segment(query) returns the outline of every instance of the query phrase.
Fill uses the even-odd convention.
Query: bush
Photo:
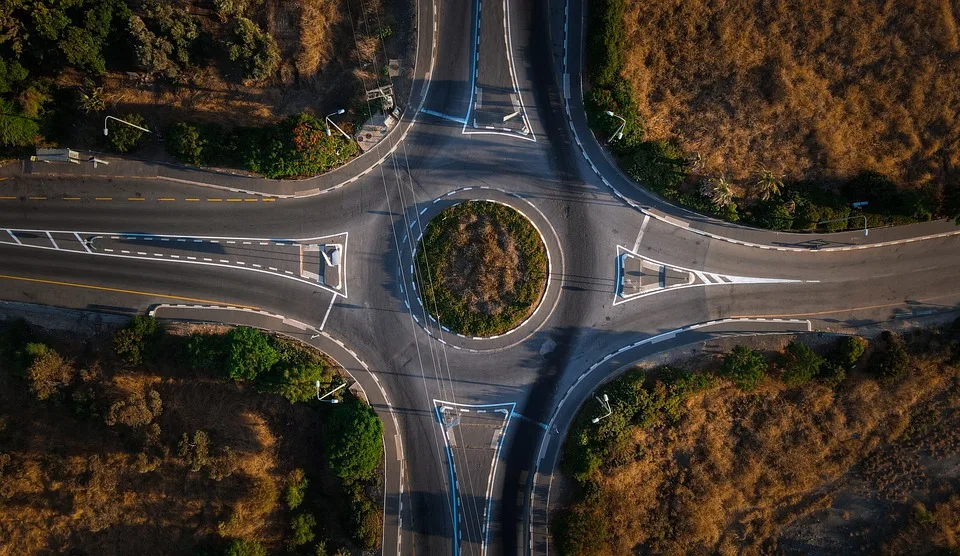
[[[372,550],[380,546],[383,531],[382,526],[382,515],[379,509],[366,498],[361,491],[354,499],[352,505],[352,522],[350,526],[354,542],[365,550]]]
[[[626,34],[624,23],[626,4],[625,0],[598,0],[590,4],[587,39],[587,49],[589,65],[594,82],[599,86],[608,86],[614,84],[620,77],[620,72],[623,62],[624,43]]]
[[[734,347],[730,353],[726,355],[717,373],[730,380],[742,391],[751,391],[766,377],[767,365],[761,353],[746,346],[739,345]]]
[[[110,147],[115,151],[119,153],[127,153],[139,147],[145,132],[140,129],[120,122],[113,121],[107,126],[108,132],[108,139]],[[141,127],[146,127],[144,118],[138,114],[126,114],[121,117],[122,120]]]
[[[900,336],[889,331],[884,331],[881,336],[883,347],[875,353],[872,368],[875,375],[883,382],[889,382],[901,376],[910,368],[910,357]]]
[[[329,421],[327,438],[328,444],[326,452],[329,467],[341,479],[350,482],[371,478],[380,465],[382,457],[382,443],[383,425],[372,408],[355,398],[351,398],[335,406]]]
[[[201,135],[197,127],[181,122],[173,124],[168,130],[166,145],[168,151],[175,157],[182,162],[199,166],[203,163],[207,144],[207,140]]]
[[[278,372],[275,370],[267,375],[261,375],[262,380],[259,388],[263,391],[279,394],[292,403],[306,402],[316,398],[316,382],[319,380],[324,388],[330,388],[332,377],[325,370],[324,366],[319,363],[302,363]]]
[[[117,401],[111,405],[105,418],[105,423],[109,426],[120,424],[138,430],[148,425],[162,414],[162,401],[159,394],[156,390],[150,390],[147,397],[138,392],[129,395],[126,399]]]
[[[300,506],[304,500],[309,482],[303,470],[298,468],[292,471],[288,477],[288,482],[285,493],[285,499],[289,509],[293,510]]]
[[[806,345],[797,341],[791,341],[780,358],[781,376],[782,382],[789,386],[802,386],[818,375],[824,360]]]
[[[192,369],[216,372],[222,372],[224,365],[224,349],[225,339],[223,335],[196,333],[189,335],[182,345],[184,363]]]
[[[831,358],[839,364],[846,368],[848,371],[853,369],[866,350],[868,343],[864,338],[857,336],[849,336],[840,340],[835,348]]]
[[[242,17],[237,17],[233,31],[233,35],[227,44],[230,61],[239,62],[242,75],[245,79],[263,80],[275,73],[280,61],[280,51],[273,37],[263,31],[249,19]]]
[[[184,459],[185,463],[190,467],[191,471],[196,472],[211,464],[210,454],[209,435],[204,431],[198,430],[193,433],[192,441],[188,436],[187,433],[183,433],[180,441],[178,444],[178,456]]]
[[[71,363],[63,359],[53,348],[41,343],[30,343],[25,346],[24,350],[29,362],[26,372],[31,391],[38,400],[45,400],[54,396],[59,393],[60,389],[70,384],[76,372]]]
[[[234,539],[225,552],[223,556],[266,556],[266,551],[259,541],[252,540]]]
[[[40,130],[39,123],[16,108],[14,104],[0,98],[0,145],[14,147],[27,147],[36,145],[40,139]]]
[[[160,322],[150,316],[137,315],[133,317],[127,326],[117,331],[114,336],[114,348],[117,355],[128,364],[137,365],[156,356],[164,332]]]
[[[327,137],[325,124],[308,114],[299,114],[287,118],[273,126],[249,131],[243,135],[240,155],[245,166],[252,171],[262,174],[269,178],[283,178],[315,175],[326,171],[344,162],[357,152],[356,142],[346,140],[337,133]]]
[[[226,336],[226,370],[229,377],[238,380],[255,380],[259,374],[270,370],[277,361],[279,356],[275,349],[271,345],[266,334],[258,330],[246,327],[235,327]]]
[[[294,547],[301,546],[310,542],[315,538],[314,528],[316,527],[316,521],[313,515],[309,514],[299,514],[291,520],[291,533],[290,544]]]
[[[663,194],[677,189],[686,177],[686,163],[681,151],[674,145],[665,141],[645,141],[636,147],[626,158],[625,164],[629,175],[640,184]]]

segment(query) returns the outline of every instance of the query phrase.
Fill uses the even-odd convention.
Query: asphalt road
[[[354,374],[391,430],[385,439],[388,494],[384,552],[412,554],[546,552],[546,521],[542,503],[560,441],[546,423],[562,424],[595,384],[619,366],[703,331],[621,349],[691,325],[735,317],[722,330],[744,332],[812,326],[816,330],[960,308],[960,240],[953,225],[940,222],[861,234],[850,232],[825,236],[772,233],[735,226],[687,213],[648,195],[618,174],[584,124],[579,72],[582,47],[581,4],[539,0],[483,1],[420,1],[417,80],[400,134],[326,180],[350,183],[324,194],[299,198],[273,198],[157,179],[19,177],[0,182],[0,275],[3,299],[115,312],[141,311],[162,304],[188,305],[159,316],[237,321],[241,312],[256,325],[295,334],[304,330],[263,314],[209,309],[215,305],[263,310],[318,331],[301,338],[327,350]],[[538,226],[551,256],[551,283],[535,317],[505,337],[493,339],[461,338],[433,321],[412,286],[411,252],[431,215],[451,203],[473,198],[499,200],[521,209]],[[294,262],[283,250],[256,254],[250,265],[204,265],[175,250],[156,251],[163,256],[122,257],[83,248],[82,238],[134,233],[178,237],[299,241],[328,236],[343,237],[342,291],[250,267],[254,263],[288,270]],[[637,298],[619,298],[619,255],[625,250],[666,264],[706,273],[754,279],[668,290]],[[523,109],[500,129],[473,127],[472,114],[502,122],[515,99]],[[470,408],[511,408],[502,421],[477,417]],[[569,388],[592,366],[591,378],[564,398]],[[793,319],[797,322],[761,323],[755,317]],[[499,95],[476,94],[477,82]],[[257,183],[243,179],[244,190],[256,190]],[[202,182],[204,173],[182,174]]]

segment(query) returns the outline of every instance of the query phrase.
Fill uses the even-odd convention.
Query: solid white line
[[[12,231],[8,229],[7,231],[10,236],[18,245],[22,245],[21,241]]]
[[[640,229],[633,247],[632,252],[636,253],[640,245],[643,236],[650,219],[648,215],[644,213],[644,217],[641,224]]]
[[[337,298],[336,296],[332,296],[330,304],[319,327],[319,330],[323,330],[330,314],[333,306]]]
[[[50,240],[55,249],[60,249],[57,243],[53,237],[50,232],[46,232],[46,234]]]
[[[92,251],[91,250],[80,236],[78,232],[73,234],[74,235],[79,243],[83,246],[87,253],[92,253]]]

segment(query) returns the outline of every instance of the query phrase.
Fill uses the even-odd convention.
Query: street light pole
[[[108,135],[107,121],[111,119],[127,125],[138,129],[148,133],[153,133],[148,129],[140,126],[112,116],[106,116],[105,118],[103,131],[105,136],[109,136]]]
[[[323,395],[322,397],[320,394],[320,380],[315,381],[316,389],[316,393],[318,401],[325,401],[324,399],[340,389],[346,386],[348,384],[344,383]],[[331,400],[326,400],[326,403],[339,403],[339,399],[333,399]]]
[[[623,135],[623,131],[625,127],[626,121],[623,117],[619,116],[611,111],[605,111],[605,115],[619,119],[622,123],[620,125],[614,133],[612,138],[607,142],[613,142],[613,141],[622,139]]]
[[[605,414],[599,417],[592,419],[592,423],[597,424],[603,419],[610,416],[612,413],[612,409],[609,400],[608,395],[604,393],[602,401],[599,397],[594,396],[601,405],[606,412]]]
[[[333,122],[330,118],[331,116],[344,114],[346,110],[341,108],[336,111],[331,113],[326,116],[324,120],[327,125],[326,131],[327,137],[331,136],[332,133],[329,126],[331,125],[339,131],[349,142],[352,138],[347,134]]]

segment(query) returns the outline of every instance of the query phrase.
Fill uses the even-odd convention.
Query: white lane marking
[[[126,254],[130,254],[130,251],[128,250],[121,250],[121,253]]]
[[[83,246],[87,253],[92,253],[91,249],[89,247],[85,241],[80,237],[79,233],[73,233],[79,243]]]
[[[319,327],[319,330],[323,330],[331,312],[333,306],[337,298],[336,296],[332,296],[331,301],[326,312],[322,321]]]
[[[197,257],[189,256],[185,257],[189,260],[197,260]]]
[[[145,252],[137,252],[138,255],[141,255],[144,256],[148,254]]]
[[[203,258],[203,261],[210,262],[212,262],[212,259],[210,258]]]
[[[52,244],[54,248],[59,250],[60,249],[57,243],[53,237],[50,232],[46,232],[47,237],[48,237]]]
[[[12,231],[8,229],[7,232],[10,236],[18,245],[22,245],[21,241]]]
[[[105,252],[114,252],[114,250],[113,249],[105,248],[102,250]]]
[[[229,260],[221,259],[220,258],[219,262],[223,263],[227,263],[231,262]]]
[[[642,240],[645,231],[650,219],[648,215],[644,214],[644,217],[641,224],[640,229],[633,247],[633,251],[636,252],[638,249]]]

